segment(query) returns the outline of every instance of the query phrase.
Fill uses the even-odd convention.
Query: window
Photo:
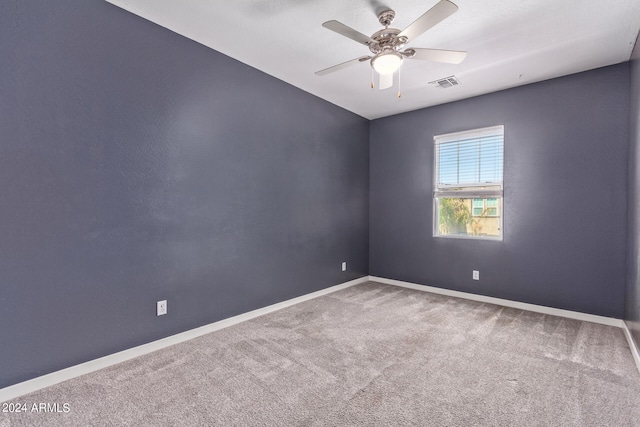
[[[434,236],[449,237],[502,239],[503,185],[504,129],[502,125],[486,128],[435,136],[434,140],[435,153],[434,202]]]
[[[473,199],[472,210],[472,216],[477,217],[494,217],[498,216],[498,198],[487,198],[485,199]]]
[[[485,199],[473,199],[473,216],[481,216],[484,211],[484,203]]]

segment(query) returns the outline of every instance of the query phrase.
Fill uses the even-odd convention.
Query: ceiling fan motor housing
[[[399,51],[407,42],[407,38],[403,36],[398,38],[398,34],[402,31],[394,28],[385,28],[373,34],[371,37],[374,41],[368,45],[371,52],[377,54],[386,50],[390,50]]]

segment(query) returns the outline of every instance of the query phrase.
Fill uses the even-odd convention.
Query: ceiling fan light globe
[[[382,52],[375,56],[371,61],[371,65],[375,71],[381,74],[390,74],[395,72],[401,65],[403,61],[402,55],[397,52],[393,51],[385,51],[387,52]]]

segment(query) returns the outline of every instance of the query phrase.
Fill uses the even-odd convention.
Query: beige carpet
[[[172,425],[179,426],[338,426],[342,425],[399,426],[640,426],[640,378],[621,329],[371,283],[348,288],[49,388],[17,399],[12,403],[68,403],[68,413],[0,413],[0,426]]]

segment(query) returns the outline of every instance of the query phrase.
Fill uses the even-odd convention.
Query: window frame
[[[504,237],[504,125],[499,125],[445,134],[434,135],[433,140],[434,145],[433,198],[432,206],[433,210],[433,237],[461,239],[502,241]],[[440,168],[439,159],[439,147],[442,142],[449,142],[477,137],[495,135],[502,134],[502,178],[500,182],[460,184],[444,184],[438,185]],[[473,199],[484,199],[495,198],[498,206],[496,206],[497,215],[487,216],[493,218],[499,217],[499,236],[464,234],[440,234],[439,199],[450,198],[471,199],[471,208],[470,217],[481,218],[473,215]],[[487,201],[483,201],[484,209]]]

